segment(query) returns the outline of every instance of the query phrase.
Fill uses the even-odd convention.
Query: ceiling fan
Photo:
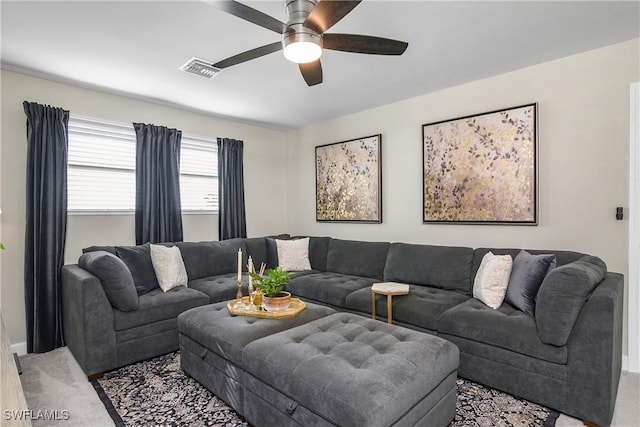
[[[284,49],[284,56],[289,60],[298,64],[303,78],[310,87],[323,82],[322,67],[320,59],[323,49],[335,50],[355,53],[385,55],[402,55],[409,43],[395,40],[364,35],[324,33],[354,9],[362,0],[341,1],[333,0],[284,0],[288,19],[286,24],[264,13],[233,0],[207,1],[225,12],[275,32],[282,35],[282,40],[241,53],[213,64],[214,67],[222,69]]]

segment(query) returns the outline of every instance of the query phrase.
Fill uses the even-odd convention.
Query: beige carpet
[[[28,354],[20,357],[22,372],[21,379],[28,406],[33,411],[57,411],[58,415],[63,415],[61,411],[68,411],[68,420],[53,420],[37,419],[32,421],[33,426],[57,426],[100,427],[115,426],[91,384],[69,350],[65,347],[41,354]]]

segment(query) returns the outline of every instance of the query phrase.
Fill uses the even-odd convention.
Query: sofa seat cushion
[[[139,306],[138,310],[127,312],[123,312],[118,310],[114,310],[114,316],[115,330],[120,331],[169,319],[174,319],[181,313],[189,309],[209,303],[209,298],[204,294],[194,289],[179,287],[171,290],[165,293],[159,287],[143,295],[139,296]]]
[[[199,290],[209,296],[209,303],[215,303],[235,299],[237,294],[237,274],[235,272],[193,280],[188,283],[188,287]],[[244,296],[248,296],[248,275],[243,273],[242,290]],[[314,273],[317,271],[310,270],[301,272],[292,272],[293,278]]]
[[[347,313],[337,313],[301,326],[254,341],[246,346],[243,352],[243,366],[248,373],[292,400],[292,409],[298,404],[336,425],[361,426],[384,426],[393,425],[447,378],[456,372],[459,361],[458,349],[452,343],[434,336]]]
[[[410,285],[408,295],[392,296],[392,311],[393,319],[403,323],[413,325],[433,331],[437,330],[437,321],[441,314],[447,310],[469,299],[469,297],[456,292],[422,286]],[[371,288],[367,288],[356,291],[347,296],[345,308],[367,313],[371,313]],[[383,317],[387,317],[387,297],[383,295],[377,295],[376,302],[376,315]]]
[[[496,310],[492,309],[476,299],[471,299],[448,310],[438,319],[438,333],[451,335],[483,343],[554,363],[567,364],[567,346],[558,347],[542,343],[538,335],[535,319],[506,303]]]
[[[298,277],[305,276],[307,275],[321,273],[320,271],[316,270],[307,270],[303,271],[293,271],[289,272],[292,280]]]
[[[456,291],[464,294],[471,295],[471,269],[473,261],[473,249],[466,247],[454,247],[410,244],[402,243],[391,243],[384,271],[384,280],[421,285]]]
[[[207,295],[210,303],[214,303],[222,301],[227,301],[235,298],[237,293],[237,273],[235,272],[192,280],[188,282],[188,287],[199,291]],[[248,295],[247,286],[247,279],[243,277],[243,291],[244,295]]]
[[[307,274],[296,277],[287,285],[287,290],[295,296],[307,298],[324,303],[330,304],[337,307],[345,307],[346,299],[348,295],[357,290],[370,287],[374,283],[378,281],[374,279],[329,272],[314,272],[316,273]]]

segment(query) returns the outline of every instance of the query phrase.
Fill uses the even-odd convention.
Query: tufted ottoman
[[[184,312],[178,316],[179,345],[181,356],[181,367],[184,371],[206,387],[241,414],[243,410],[243,388],[241,384],[242,370],[241,366],[243,349],[249,343],[257,339],[298,326],[334,313],[333,309],[309,303],[304,311],[292,318],[275,320],[230,315],[226,307],[226,301],[195,308]]]
[[[441,338],[347,313],[337,313],[288,330],[253,341],[244,348],[242,360],[244,393],[244,416],[251,423],[258,426],[331,425],[374,427],[379,426],[446,426],[455,416],[456,394],[456,372],[459,361],[459,353],[455,345]]]

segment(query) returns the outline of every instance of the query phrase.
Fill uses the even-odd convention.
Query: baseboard
[[[11,352],[19,355],[23,355],[27,354],[27,343],[25,342],[19,342],[21,343],[12,344],[11,347]]]

